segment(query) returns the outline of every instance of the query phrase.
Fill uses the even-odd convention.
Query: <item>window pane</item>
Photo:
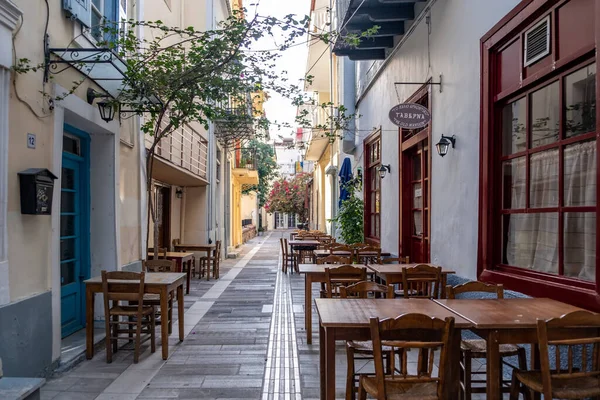
[[[592,212],[588,213],[565,213],[564,220],[564,275],[566,276],[595,282],[596,233],[596,213]]]
[[[76,266],[75,262],[70,262],[66,263],[62,263],[61,266],[61,286],[67,285],[67,284],[75,282],[75,266]]]
[[[418,184],[413,184],[413,208],[422,208],[422,188],[420,183],[416,183]]]
[[[99,41],[102,39],[102,30],[101,28],[102,16],[94,10],[92,10],[91,15],[91,33],[94,38]]]
[[[558,207],[558,173],[559,153],[558,149],[553,149],[548,151],[532,154],[530,161],[530,207]]]
[[[75,170],[70,168],[67,168],[63,167],[62,170],[61,183],[61,187],[65,189],[74,189],[75,187]]]
[[[63,152],[65,152],[77,155],[81,155],[80,144],[80,140],[77,138],[65,135],[63,137]]]
[[[502,155],[508,155],[526,150],[526,102],[525,97],[505,106],[502,112]]]
[[[525,157],[520,157],[502,163],[503,185],[503,209],[521,209],[526,207],[526,172]]]
[[[422,211],[413,211],[414,227],[413,234],[417,236],[423,235],[422,234],[423,230],[421,229],[423,228],[422,223]]]
[[[565,134],[567,138],[590,132],[594,132],[596,128],[596,91],[595,87],[596,75],[596,64],[592,64],[566,77],[565,82]]]
[[[412,178],[414,180],[420,180],[421,178],[421,160],[420,156],[417,155],[412,158],[412,165],[413,169]]]
[[[375,194],[375,213],[380,213],[380,194],[381,193],[377,192]]]
[[[597,201],[596,197],[597,157],[595,140],[590,142],[578,143],[565,147],[564,154],[564,206],[595,206]]]
[[[502,262],[508,265],[554,274],[558,274],[558,213],[533,213],[531,214],[518,214],[504,215],[502,222],[503,235]]]
[[[75,212],[75,193],[73,192],[68,192],[62,191],[61,194],[61,212]]]
[[[74,236],[75,232],[76,216],[72,215],[63,215],[62,217],[61,215],[60,231],[60,235],[61,237],[70,236]]]
[[[530,123],[531,133],[531,146],[532,148],[556,142],[559,138],[559,117],[560,113],[559,106],[559,85],[558,81],[535,92],[531,95],[531,119]]]
[[[67,260],[74,259],[76,255],[76,239],[62,239],[64,240],[60,240],[60,260]]]

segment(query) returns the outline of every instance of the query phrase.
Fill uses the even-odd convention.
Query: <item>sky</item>
[[[256,8],[259,15],[268,15],[282,18],[289,14],[296,14],[301,19],[310,13],[310,0],[244,0],[244,6],[248,11],[248,18],[254,15]],[[305,36],[296,40],[305,43],[285,50],[277,61],[277,71],[287,71],[290,82],[298,82],[304,77],[307,63],[308,47]],[[290,101],[275,93],[269,93],[270,99],[266,102],[264,107],[268,118],[271,120],[283,121],[293,124],[297,112],[296,107],[291,105]],[[292,137],[294,133],[288,128],[283,128],[279,131],[277,127],[272,127],[270,133],[271,140],[279,140],[279,136],[288,137]],[[272,38],[265,38],[256,43],[256,48],[274,48],[275,44]],[[250,5],[258,3],[258,7]]]

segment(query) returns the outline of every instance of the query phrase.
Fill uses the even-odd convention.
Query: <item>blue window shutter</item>
[[[91,0],[63,0],[63,8],[71,18],[78,21],[83,25],[87,27],[91,27]]]

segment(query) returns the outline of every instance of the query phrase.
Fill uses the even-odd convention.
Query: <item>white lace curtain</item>
[[[504,217],[508,230],[504,246],[505,261],[510,265],[554,274],[558,274],[558,253],[559,215],[556,211],[543,213],[515,214]],[[525,157],[513,160],[511,168],[511,204],[520,208],[525,204],[526,189],[530,190],[530,208],[557,207],[559,200],[558,173],[559,153],[557,148],[532,155],[530,169],[530,188],[525,187],[526,178]],[[565,212],[564,217],[564,275],[585,280],[595,281],[596,223],[596,212]],[[564,198],[565,206],[596,206],[596,178],[597,164],[596,143],[592,141],[574,144],[564,148]]]

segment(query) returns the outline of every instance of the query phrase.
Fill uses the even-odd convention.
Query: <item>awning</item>
[[[113,50],[105,48],[50,48],[46,47],[46,58],[45,79],[47,80],[50,74],[58,74],[70,68],[76,69],[86,76],[108,94],[119,101],[122,107],[121,112],[128,112],[145,111],[154,106],[163,104],[156,95],[149,93],[142,97],[134,99],[126,98],[121,93],[128,88],[125,81],[127,69],[126,63],[116,55]]]

